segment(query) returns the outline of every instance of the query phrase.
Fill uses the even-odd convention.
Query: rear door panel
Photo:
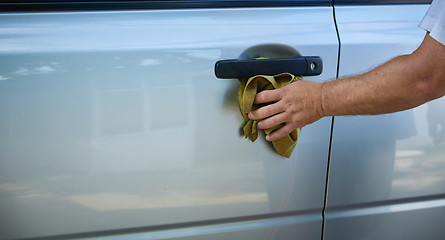
[[[310,239],[321,237],[321,230],[331,118],[327,118],[305,128],[290,160],[280,157],[262,137],[254,143],[247,142],[240,134],[243,119],[237,107],[238,80],[219,80],[214,76],[213,67],[217,60],[237,57],[246,49],[257,44],[274,43],[292,46],[303,55],[321,56],[324,63],[323,75],[308,78],[316,81],[335,78],[338,46],[331,7],[292,7],[288,8],[249,8],[83,12],[14,13],[0,15],[0,116],[0,238],[18,238],[68,235],[74,237],[108,236],[119,234],[146,233],[151,239],[203,235],[208,240],[240,235],[245,239],[288,239],[289,234]],[[165,234],[157,235],[152,231],[160,231]]]
[[[445,174],[443,139],[443,98],[442,98],[411,110],[392,114],[376,116],[335,117],[333,132],[332,155],[330,166],[329,188],[327,202],[325,239],[441,239],[443,235],[442,223],[445,212]],[[360,73],[371,69],[398,55],[410,53],[419,46],[426,32],[417,27],[429,5],[382,5],[380,6],[352,6],[335,7],[336,19],[338,26],[341,44],[340,64],[339,75],[344,76]]]

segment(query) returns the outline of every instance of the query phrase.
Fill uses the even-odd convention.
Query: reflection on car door
[[[299,51],[302,55],[319,56],[323,59],[324,69],[322,75],[306,78],[315,81],[336,78],[338,44],[331,6],[294,7],[169,9],[129,11],[93,11],[0,13],[0,24],[0,169],[0,238],[61,237],[75,238],[104,236],[134,239],[155,239],[170,238],[193,239],[285,239],[297,236],[303,239],[320,239],[321,235],[331,119],[327,118],[304,128],[291,160],[280,157],[262,137],[254,143],[247,142],[240,134],[243,119],[237,107],[238,79],[221,80],[214,77],[213,66],[220,59],[236,58],[248,47],[267,43],[288,45]]]

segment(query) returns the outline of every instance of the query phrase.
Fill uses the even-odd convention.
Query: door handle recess
[[[297,76],[314,76],[322,73],[322,59],[317,56],[306,56],[304,57],[300,57],[276,59],[250,59],[246,60],[232,59],[218,61],[215,65],[215,73],[216,77],[225,79],[250,77],[258,75],[274,75],[282,73],[290,73]]]

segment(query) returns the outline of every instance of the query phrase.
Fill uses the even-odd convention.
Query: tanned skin
[[[254,104],[272,103],[249,113],[248,117],[253,120],[259,120],[257,127],[261,129],[266,129],[284,123],[283,127],[266,137],[269,142],[282,138],[295,129],[308,125],[326,116],[359,115],[372,115],[390,113],[410,109],[445,95],[445,46],[431,37],[427,33],[422,43],[417,50],[410,54],[397,57],[370,71],[359,75],[343,78],[328,82],[296,81],[280,89],[262,91],[256,95]]]

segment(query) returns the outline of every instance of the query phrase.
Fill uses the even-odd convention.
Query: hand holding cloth
[[[254,102],[256,94],[264,90],[270,90],[282,87],[296,80],[302,80],[302,77],[295,77],[294,75],[287,73],[283,73],[278,75],[270,76],[259,75],[247,79],[247,78],[242,79],[241,82],[238,93],[238,99],[241,112],[246,122],[243,128],[245,138],[249,138],[253,142],[257,139],[258,135],[257,128],[257,122],[259,121],[249,119],[247,115],[250,111],[258,109],[261,106],[254,105]],[[289,159],[294,149],[301,131],[301,128],[296,129],[286,136],[280,139],[273,141],[272,143],[277,152],[282,156],[283,156]],[[281,124],[280,125],[264,130],[267,135],[280,128],[284,125]]]

